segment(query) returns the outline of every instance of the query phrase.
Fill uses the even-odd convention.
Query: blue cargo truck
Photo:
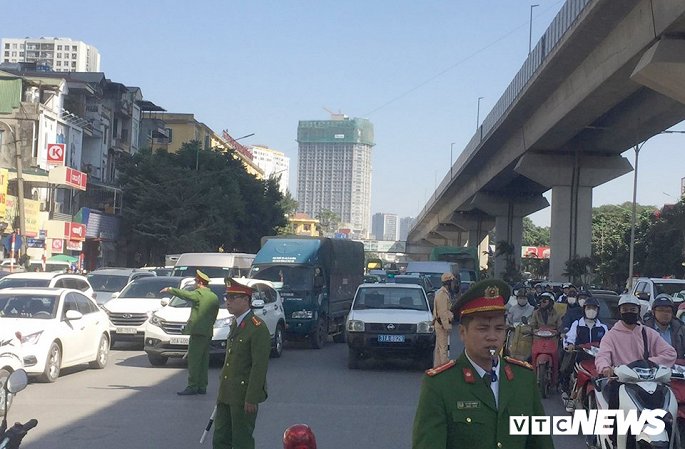
[[[321,348],[331,334],[335,342],[345,342],[345,322],[357,288],[363,282],[364,266],[364,252],[363,243],[342,239],[290,236],[262,237],[262,245],[253,262],[250,277],[271,281],[281,294],[286,318],[286,339],[295,340],[309,339],[313,348]]]

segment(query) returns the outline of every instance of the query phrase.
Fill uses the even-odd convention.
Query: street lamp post
[[[450,179],[452,179],[453,161],[453,148],[455,144],[453,141],[450,145]]]
[[[529,55],[532,49],[532,30],[533,10],[534,8],[539,6],[539,4],[534,4],[530,5],[530,11],[529,32]]]
[[[481,100],[485,97],[478,97],[477,104],[477,125],[476,127],[477,131],[480,125],[479,114],[480,116],[480,106]]]

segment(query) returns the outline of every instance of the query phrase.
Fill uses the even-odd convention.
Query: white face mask
[[[568,304],[572,305],[576,303],[576,297],[568,297],[567,300]]]
[[[586,301],[584,298],[580,298],[582,299],[578,299],[578,305],[581,307],[583,307]]]
[[[586,311],[585,309],[585,314],[586,318],[593,320],[597,317],[597,315],[598,311],[594,309],[587,309]]]

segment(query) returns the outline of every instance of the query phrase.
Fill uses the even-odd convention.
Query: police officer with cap
[[[662,293],[656,296],[652,304],[652,318],[646,321],[645,325],[654,329],[660,334],[662,338],[676,350],[677,358],[685,358],[685,327],[682,322],[674,317],[675,309],[674,303],[670,295]]]
[[[532,367],[527,363],[499,355],[504,344],[506,332],[505,311],[505,298],[509,298],[509,287],[504,281],[492,279],[476,283],[457,301],[456,308],[460,323],[458,331],[466,349],[457,360],[451,360],[440,366],[427,370],[423,380],[413,428],[412,449],[498,448],[527,449],[553,448],[553,443],[550,435],[511,435],[510,430],[510,416],[538,416],[546,414],[542,406]]]
[[[208,382],[209,350],[211,339],[213,335],[213,326],[219,310],[219,299],[208,287],[209,277],[204,273],[197,269],[195,280],[195,289],[190,291],[171,287],[163,288],[161,292],[168,293],[191,302],[191,311],[190,316],[182,332],[190,336],[187,353],[188,369],[188,383],[185,389],[176,394],[184,396],[188,395],[205,394]]]
[[[434,366],[442,365],[449,360],[449,349],[448,341],[452,328],[453,313],[450,311],[452,304],[451,299],[452,295],[456,293],[459,287],[455,287],[456,277],[451,273],[443,273],[441,277],[442,286],[435,295],[434,300],[433,313],[433,317],[436,339],[436,343],[434,353]]]

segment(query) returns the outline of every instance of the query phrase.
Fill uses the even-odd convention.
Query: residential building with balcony
[[[24,62],[35,62],[40,67],[57,72],[100,72],[100,55],[98,49],[82,41],[76,41],[69,38],[57,37],[50,37],[26,38],[1,38],[0,43],[0,48],[2,52],[1,62],[15,63]]]
[[[273,177],[279,179],[279,189],[284,196],[288,190],[289,180],[289,172],[290,158],[286,156],[283,152],[261,145],[252,145],[247,147],[252,155],[255,164],[264,171],[264,175],[267,179]]]

